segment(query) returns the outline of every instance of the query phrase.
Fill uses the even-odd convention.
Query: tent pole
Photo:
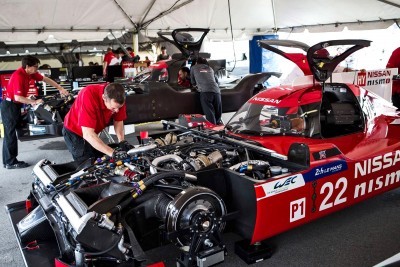
[[[274,27],[274,31],[277,32],[276,18],[275,9],[274,0],[271,0],[272,10],[273,15]]]
[[[137,32],[132,35],[133,50],[136,56],[137,54],[138,56],[139,50],[139,33]]]

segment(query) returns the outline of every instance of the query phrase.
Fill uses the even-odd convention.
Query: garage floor
[[[400,211],[400,189],[397,189],[311,223],[282,234],[271,239],[269,243],[277,249],[270,259],[255,264],[252,266],[346,266],[359,267],[372,266],[400,252]],[[61,137],[41,140],[19,143],[19,160],[23,160],[31,164],[27,169],[9,170],[0,167],[0,206],[23,200],[27,197],[31,186],[33,165],[44,158],[60,163],[70,162],[72,159]],[[3,208],[0,219],[0,266],[9,267],[20,267],[25,265],[22,258],[9,221]],[[174,260],[179,255],[173,244],[147,252],[149,257],[155,259],[165,259],[167,266],[176,266]],[[224,235],[229,253],[225,261],[221,266],[245,266],[244,262],[234,254],[233,244],[241,238],[231,232]],[[162,125],[144,125],[137,127],[136,132],[148,129],[152,131],[159,129]],[[137,139],[131,134],[128,139],[133,143]]]

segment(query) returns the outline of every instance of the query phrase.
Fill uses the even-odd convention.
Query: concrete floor
[[[362,267],[374,265],[400,252],[400,233],[399,229],[400,215],[400,188],[361,203],[354,206],[293,230],[287,232],[273,238],[268,242],[277,248],[274,255],[269,259],[252,266],[358,266]],[[23,200],[28,196],[32,179],[31,173],[34,164],[44,158],[60,163],[68,162],[72,160],[71,156],[66,147],[62,138],[48,139],[19,143],[19,160],[23,160],[31,164],[29,168],[14,170],[7,170],[0,167],[0,206]],[[8,218],[4,209],[0,213],[0,266],[9,267],[22,267],[24,263]],[[245,266],[244,262],[234,254],[233,246],[235,241],[240,240],[239,236],[228,232],[224,237],[229,253],[224,263],[218,266]],[[174,260],[178,253],[173,244],[147,252],[152,259],[164,259],[168,266],[176,266]],[[136,132],[149,126],[144,125],[137,127]]]

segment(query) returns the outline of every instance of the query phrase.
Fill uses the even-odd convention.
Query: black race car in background
[[[173,54],[171,60],[160,61],[152,65],[141,73],[136,76],[133,81],[120,80],[127,88],[128,92],[134,92],[127,97],[127,112],[128,118],[126,122],[127,124],[178,118],[179,114],[189,114],[202,113],[198,92],[192,88],[185,88],[178,85],[178,71],[183,66],[189,66],[196,57],[201,56],[209,59],[211,54],[199,52],[203,41],[210,29],[190,28],[183,29],[177,29],[170,32],[159,32],[158,35],[165,40],[175,45],[182,52],[177,54]],[[266,73],[248,74],[239,81],[228,86],[225,83],[221,89],[222,107],[224,112],[234,112],[250,98],[263,88],[263,83],[272,76],[280,77],[281,74],[276,72],[270,72]],[[209,65],[213,68],[216,73],[225,73],[225,60],[214,60],[208,59]]]

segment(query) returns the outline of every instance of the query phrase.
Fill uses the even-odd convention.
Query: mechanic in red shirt
[[[135,53],[134,53],[132,48],[131,47],[127,47],[126,49],[131,57],[134,58],[135,57]]]
[[[103,129],[107,127],[112,119],[117,137],[120,142],[124,142],[124,128],[123,121],[127,118],[125,100],[125,90],[122,85],[115,83],[90,85],[82,89],[79,93],[69,112],[67,114],[64,121],[63,135],[67,146],[72,155],[74,160],[79,164],[90,158],[96,158],[105,154],[111,157],[119,159],[127,157],[126,151],[115,150],[103,142],[98,135]]]
[[[397,79],[393,79],[392,90],[392,99],[393,105],[400,109],[400,80],[398,77]],[[388,61],[386,68],[396,68],[398,69],[398,73],[399,75],[400,67],[400,47],[393,51],[391,56]]]
[[[109,66],[113,58],[115,57],[113,51],[111,47],[108,47],[107,50],[106,54],[104,55],[103,64],[103,76],[106,76],[107,72],[107,66]]]
[[[44,102],[40,99],[36,99],[28,98],[27,96],[29,89],[29,84],[30,80],[41,81],[45,82],[57,88],[62,95],[69,95],[68,91],[51,79],[43,76],[37,72],[40,61],[35,57],[31,56],[27,56],[22,59],[22,66],[14,72],[11,76],[6,90],[6,94],[1,105],[1,114],[4,127],[3,151],[3,164],[4,168],[9,169],[24,168],[29,166],[29,164],[17,160],[18,152],[18,145],[16,133],[16,128],[21,119],[21,110],[22,104],[27,104],[36,105]]]
[[[190,74],[190,70],[188,67],[184,66],[185,67],[181,67],[178,72],[178,84],[183,87],[188,88],[192,87],[191,86]]]

